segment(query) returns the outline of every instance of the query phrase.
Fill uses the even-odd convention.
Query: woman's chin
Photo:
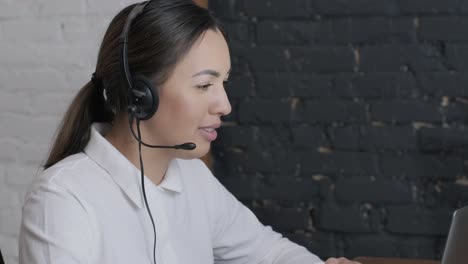
[[[178,158],[185,159],[192,159],[201,158],[207,154],[209,153],[210,147],[211,144],[207,143],[196,143],[196,148],[193,150],[178,150],[181,152],[178,156]]]

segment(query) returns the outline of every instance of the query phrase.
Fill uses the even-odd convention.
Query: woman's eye
[[[197,88],[202,90],[206,90],[211,86],[213,85],[210,83],[203,85],[198,85]]]

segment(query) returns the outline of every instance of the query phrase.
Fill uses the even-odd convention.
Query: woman
[[[45,167],[26,199],[23,211],[20,239],[20,263],[214,263],[323,263],[319,258],[258,222],[257,218],[221,185],[198,158],[207,153],[221,123],[221,117],[230,113],[231,109],[223,84],[228,78],[231,66],[228,47],[219,24],[208,11],[188,1],[176,0],[154,0],[147,3],[127,7],[113,19],[104,37],[93,78],[80,91],[67,111]],[[352,263],[345,259],[330,259],[325,263]],[[163,147],[177,145],[180,149]]]

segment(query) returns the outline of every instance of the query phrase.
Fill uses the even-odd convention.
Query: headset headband
[[[123,76],[128,86],[129,93],[133,88],[132,79],[129,67],[128,60],[128,36],[130,29],[130,27],[133,21],[138,15],[142,13],[145,7],[150,1],[147,1],[136,5],[130,12],[128,16],[124,25],[123,30],[120,37],[120,47],[121,45],[120,54],[120,60],[121,70],[124,76]]]

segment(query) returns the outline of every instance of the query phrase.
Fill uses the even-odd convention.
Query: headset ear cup
[[[137,111],[134,114],[135,117],[141,120],[146,120],[151,118],[157,110],[159,105],[159,97],[157,91],[153,86],[152,82],[149,79],[142,75],[136,75],[133,79],[133,89],[136,90],[133,96],[134,100],[133,101],[133,105],[136,106]],[[141,94],[143,96],[136,96],[135,93]]]

